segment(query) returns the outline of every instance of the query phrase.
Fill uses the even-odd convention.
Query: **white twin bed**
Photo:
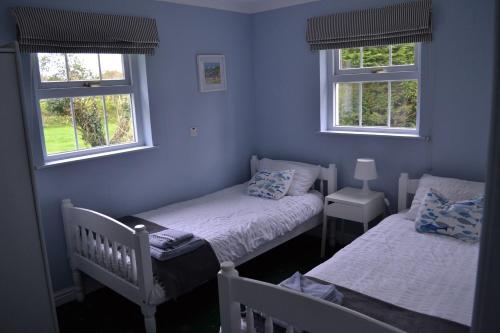
[[[367,233],[357,238],[355,242],[336,253],[334,257],[310,271],[305,275],[353,290],[363,294],[416,312],[457,322],[467,326],[471,326],[478,253],[478,245],[439,235],[416,233],[413,221],[406,219],[405,214],[396,214],[387,218]]]
[[[253,311],[266,314],[266,333],[273,332],[273,318],[289,324],[287,332],[306,330],[311,332],[401,332],[400,328],[415,332],[467,332],[472,319],[478,252],[478,244],[473,244],[441,235],[416,233],[414,221],[406,219],[406,214],[399,213],[388,217],[323,263],[304,275],[321,282],[330,283],[347,291],[345,299],[353,295],[362,301],[355,306],[341,306],[310,297],[278,286],[240,277],[230,262],[225,262],[219,276],[219,293],[221,312],[221,327],[223,333],[240,331],[241,319],[239,308],[240,303],[247,306],[247,333],[255,332],[253,325]],[[402,174],[399,183],[399,210],[407,209],[408,194],[415,194],[419,180],[408,179],[408,174]]]
[[[270,200],[246,195],[246,184],[237,185],[196,199],[170,205],[154,210],[138,214],[137,217],[167,228],[189,232],[208,241],[214,251],[219,262],[231,261],[239,265],[319,225],[322,219],[323,201],[322,193],[326,185],[328,193],[335,192],[337,184],[336,166],[332,164],[327,168],[321,168],[318,179],[320,192],[313,191],[301,196],[287,196],[279,200]],[[68,198],[61,203],[69,258],[78,300],[84,300],[80,273],[83,272],[142,307],[147,332],[155,332],[156,328],[154,316],[157,305],[171,298],[161,287],[153,275],[152,263],[150,255],[148,234],[144,226],[138,225],[133,229],[112,218],[91,210],[75,207]],[[257,171],[259,162],[257,157],[253,156],[250,163],[252,175]]]

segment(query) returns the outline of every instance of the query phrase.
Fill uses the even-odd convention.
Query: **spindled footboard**
[[[401,330],[362,314],[344,307],[285,288],[259,281],[240,277],[231,262],[226,262],[221,265],[221,269],[218,276],[221,328],[223,333],[231,333],[242,332],[241,323],[240,304],[244,304],[246,308],[246,333],[255,333],[253,312],[257,311],[265,316],[265,333],[272,333],[274,328],[274,319],[279,320],[280,325],[285,325],[287,333],[306,331],[313,333],[349,332],[356,333],[404,333]]]
[[[83,300],[83,293],[80,274],[81,271],[132,301],[141,306],[146,322],[147,332],[155,332],[154,313],[155,308],[151,299],[154,284],[149,245],[148,233],[143,225],[138,225],[133,229],[107,216],[91,210],[74,207],[70,200],[66,199],[62,203],[62,210],[66,240],[67,252],[73,274],[77,299]]]

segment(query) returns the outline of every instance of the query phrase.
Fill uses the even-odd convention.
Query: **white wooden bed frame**
[[[219,298],[220,307],[221,333],[232,333],[241,332],[241,321],[240,304],[244,304],[246,308],[246,333],[255,333],[253,314],[253,310],[266,314],[265,327],[265,333],[273,333],[273,317],[288,324],[287,333],[293,333],[295,328],[313,333],[333,333],[337,332],[362,333],[387,333],[404,332],[392,326],[350,309],[275,285],[255,280],[240,277],[232,262],[223,262],[218,276]],[[401,173],[399,180],[398,203],[398,212],[408,209],[408,197],[415,194],[419,183],[419,179],[409,179],[408,173]]]
[[[81,273],[82,272],[110,288],[141,307],[145,322],[146,332],[151,333],[156,331],[156,323],[155,319],[156,305],[168,300],[168,295],[162,300],[153,302],[151,297],[154,286],[154,280],[150,254],[148,233],[143,225],[138,225],[133,229],[106,215],[87,209],[75,207],[69,199],[63,199],[62,204],[62,212],[66,241],[68,258],[72,272],[77,300],[82,302],[84,298]],[[290,232],[267,243],[236,261],[237,266],[315,227],[321,223],[322,212],[302,224]],[[321,168],[321,172],[318,178],[320,184],[319,189],[323,194],[326,184],[328,193],[336,192],[337,186],[337,170],[335,164],[330,164],[328,168]],[[252,177],[258,169],[259,161],[258,156],[252,156],[250,163]]]

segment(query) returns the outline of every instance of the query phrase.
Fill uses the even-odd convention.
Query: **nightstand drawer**
[[[334,203],[329,204],[326,208],[326,214],[331,217],[334,217],[354,221],[359,222],[363,222],[363,209],[360,207],[352,205],[348,205],[340,203]]]

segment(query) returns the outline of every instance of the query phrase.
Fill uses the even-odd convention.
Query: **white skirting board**
[[[74,286],[66,288],[54,292],[54,300],[56,307],[58,307],[65,304],[70,302],[76,300],[76,296]]]
[[[76,293],[74,285],[69,287],[65,288],[54,292],[54,300],[56,307],[58,307],[65,304],[76,300]],[[98,290],[104,286],[100,283],[88,277],[84,276],[83,280],[85,294],[88,294]]]

